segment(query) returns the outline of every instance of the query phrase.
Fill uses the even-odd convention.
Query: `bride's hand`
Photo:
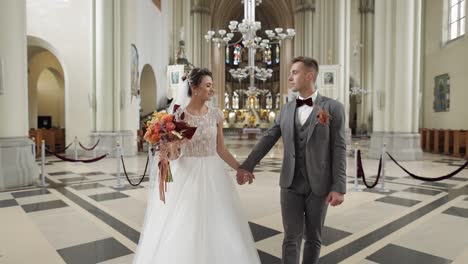
[[[180,146],[178,144],[170,143],[169,142],[168,151],[168,155],[167,155],[169,160],[175,160],[179,158],[180,156]]]

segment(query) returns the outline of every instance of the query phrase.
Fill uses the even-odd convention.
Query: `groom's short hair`
[[[300,56],[292,59],[292,63],[290,64],[293,64],[297,62],[301,62],[303,63],[305,67],[314,69],[316,74],[318,74],[319,70],[318,62],[314,59],[309,57],[301,56]]]

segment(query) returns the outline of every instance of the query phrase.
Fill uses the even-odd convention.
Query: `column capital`
[[[315,12],[316,8],[316,6],[315,1],[310,1],[304,2],[300,1],[302,2],[297,4],[295,10],[294,8],[294,13],[306,12],[307,11]]]
[[[359,7],[359,11],[361,14],[374,13],[375,7],[375,0],[360,0]]]
[[[204,14],[211,15],[211,11],[207,2],[202,0],[194,0],[196,1],[192,1],[192,5],[190,9],[190,13],[193,14]]]

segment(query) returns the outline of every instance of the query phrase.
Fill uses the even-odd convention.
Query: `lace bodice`
[[[214,108],[208,106],[208,112],[202,116],[193,115],[184,109],[180,108],[175,112],[176,119],[185,121],[191,126],[198,127],[194,135],[182,148],[182,155],[186,157],[204,157],[216,155],[217,137],[217,124],[224,120],[224,116],[221,110]]]

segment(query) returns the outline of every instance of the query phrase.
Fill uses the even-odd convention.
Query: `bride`
[[[151,187],[148,198],[145,220],[139,243],[134,260],[134,264],[231,264],[256,264],[260,262],[249,227],[242,211],[234,180],[230,178],[225,168],[225,162],[234,169],[238,170],[239,164],[225,147],[222,130],[223,114],[220,110],[207,105],[214,94],[213,88],[212,73],[206,69],[195,68],[190,73],[187,80],[190,99],[187,106],[178,108],[175,113],[176,118],[182,119],[190,125],[198,127],[195,134],[191,140],[183,146],[182,155],[170,163],[174,181],[168,184],[165,204],[160,201],[158,192]],[[253,175],[249,175],[247,179],[237,179],[240,184],[246,181],[252,182]]]

